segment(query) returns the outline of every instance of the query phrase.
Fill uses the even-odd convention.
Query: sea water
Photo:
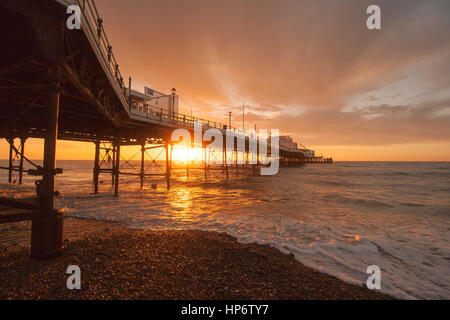
[[[154,230],[203,230],[227,232],[242,242],[267,244],[294,255],[303,264],[351,283],[362,285],[369,276],[366,272],[368,266],[377,265],[381,270],[381,291],[399,298],[450,299],[450,163],[376,162],[338,162],[334,164],[308,165],[298,168],[282,168],[278,175],[265,177],[252,175],[249,169],[246,174],[235,175],[235,169],[231,169],[229,181],[221,171],[209,172],[205,180],[203,170],[192,170],[188,179],[185,170],[174,170],[170,191],[162,178],[146,178],[144,188],[140,189],[138,177],[121,175],[120,180],[120,198],[113,198],[110,175],[100,175],[100,193],[94,196],[92,181],[92,161],[58,161],[58,167],[64,168],[64,174],[57,176],[57,189],[61,194],[57,199],[57,206],[71,216],[112,221],[123,221],[131,228]],[[28,196],[34,193],[34,177],[25,176],[25,184],[21,186],[7,184],[7,171],[0,173],[0,196]],[[138,162],[132,163],[127,170],[135,171],[140,167]],[[154,168],[155,172],[163,173],[163,169]]]

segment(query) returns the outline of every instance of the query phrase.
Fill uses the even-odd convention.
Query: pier
[[[189,160],[183,168],[173,168],[172,155],[174,147],[182,141],[172,141],[172,134],[175,129],[186,129],[193,135],[196,126],[200,126],[202,134],[211,128],[223,133],[232,132],[245,135],[245,151],[240,156],[235,142],[230,147],[224,137],[222,152],[223,162],[221,166],[210,165],[211,151],[207,142],[199,146],[191,143],[190,147],[201,148],[204,159],[200,168],[206,176],[210,170],[220,170],[225,176],[247,170],[257,172],[263,165],[259,158],[259,148],[271,150],[270,137],[262,143],[253,135],[245,134],[230,126],[177,112],[178,96],[175,88],[168,94],[152,91],[140,93],[132,89],[132,78],[124,79],[103,26],[103,22],[93,0],[2,0],[0,4],[0,19],[2,26],[0,40],[4,45],[0,53],[0,138],[6,139],[10,147],[8,166],[0,168],[8,171],[8,182],[22,184],[24,173],[36,177],[36,199],[19,200],[0,198],[0,205],[17,208],[18,212],[0,216],[0,224],[28,220],[32,220],[31,257],[37,259],[48,259],[62,254],[63,214],[55,209],[54,200],[58,193],[55,189],[55,177],[63,172],[63,168],[55,168],[56,140],[70,140],[95,144],[93,179],[93,193],[99,193],[99,177],[106,174],[110,176],[115,196],[119,196],[121,175],[134,175],[142,187],[147,179],[156,176],[163,178],[170,189],[172,170],[186,170],[187,175],[193,170],[199,170],[199,166],[192,167]],[[333,159],[306,155],[302,150],[295,150],[281,146],[277,152],[280,166],[292,167],[310,163],[332,163]],[[26,145],[29,138],[44,139],[44,153],[42,165],[36,164],[26,156]],[[67,7],[74,4],[81,8],[81,30],[70,30],[66,27]],[[136,146],[141,149],[136,159],[126,159],[120,151],[126,146]],[[140,160],[140,167],[125,171],[123,165],[132,160]],[[160,166],[160,173],[148,172],[145,163],[149,161],[156,166]],[[255,139],[258,152],[252,152],[251,145]],[[156,151],[160,156],[155,159],[150,151]],[[33,168],[25,171],[24,163]],[[250,163],[252,158],[258,158],[255,164]]]

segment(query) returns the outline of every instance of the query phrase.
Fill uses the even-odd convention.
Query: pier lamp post
[[[228,114],[229,114],[229,128],[231,131],[231,121],[232,113],[230,110]]]
[[[174,118],[174,112],[175,104],[176,88],[172,88],[171,90],[172,98],[172,104],[171,102],[172,107],[170,111],[169,111],[171,119],[172,118]]]

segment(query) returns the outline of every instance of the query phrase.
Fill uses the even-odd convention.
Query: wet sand
[[[71,218],[65,218],[64,256],[54,260],[43,262],[28,259],[31,222],[0,225],[0,299],[390,299],[390,297],[360,286],[347,284],[335,278],[306,267],[296,261],[292,255],[287,255],[272,247],[255,244],[242,244],[227,234],[197,231],[170,231],[160,232],[125,229],[125,224]],[[82,290],[67,290],[66,285],[67,275],[66,270],[69,265],[78,265],[81,270]]]

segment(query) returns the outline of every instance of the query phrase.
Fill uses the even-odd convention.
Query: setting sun
[[[204,154],[202,149],[198,148],[188,148],[185,146],[174,146],[172,153],[172,161],[185,163],[195,161],[203,161],[204,157]]]

